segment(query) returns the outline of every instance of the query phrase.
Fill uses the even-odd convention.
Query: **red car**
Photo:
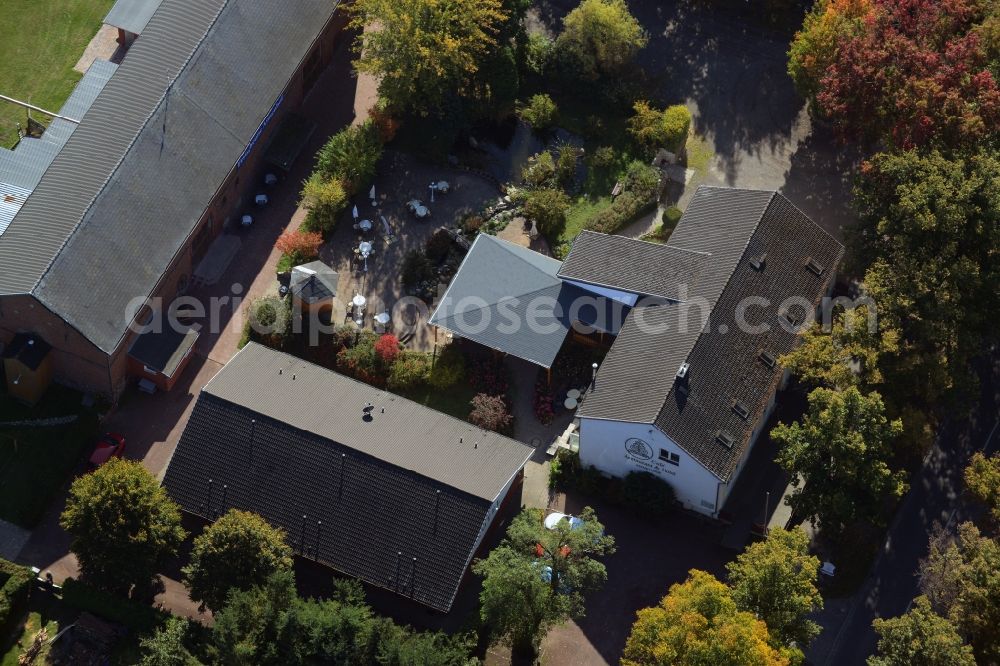
[[[125,444],[125,439],[122,434],[114,433],[107,433],[99,439],[89,460],[89,465],[92,469],[98,467],[106,462],[112,457],[121,458],[124,452]]]

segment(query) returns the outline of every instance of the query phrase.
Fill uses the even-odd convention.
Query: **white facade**
[[[733,471],[728,482],[724,482],[685,451],[654,425],[600,419],[582,418],[580,426],[580,461],[585,466],[594,466],[603,473],[621,478],[633,471],[643,471],[652,473],[670,484],[684,507],[714,517],[718,515],[774,409],[776,402],[776,393],[772,393],[764,411],[754,428],[748,445]],[[779,388],[784,388],[790,374],[785,370]]]
[[[649,472],[661,478],[672,486],[678,499],[686,507],[714,517],[721,505],[718,495],[724,483],[653,425],[597,419],[582,418],[580,426],[580,460],[583,465],[592,466],[609,475],[623,477],[632,471]],[[676,457],[675,462],[671,462],[671,454]]]

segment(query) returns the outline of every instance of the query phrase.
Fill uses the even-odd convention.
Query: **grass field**
[[[96,415],[80,408],[81,394],[54,384],[36,408],[29,409],[5,397],[0,397],[0,421],[39,419],[77,414],[81,417],[74,423],[52,427],[0,427],[0,518],[29,528],[36,524],[52,498],[80,462],[82,455],[93,442],[96,431]]]
[[[23,100],[52,111],[58,111],[81,76],[73,67],[82,55],[85,48],[101,26],[102,20],[112,5],[114,0],[3,0],[0,22],[0,93]],[[25,124],[25,109],[7,102],[0,102],[0,146],[9,147],[16,142],[16,123]],[[33,112],[33,118],[44,123],[48,120]]]

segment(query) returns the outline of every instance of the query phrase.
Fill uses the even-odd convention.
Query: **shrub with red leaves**
[[[497,432],[507,432],[512,424],[513,417],[509,412],[503,397],[479,393],[471,399],[471,410],[469,416],[469,421],[479,427]]]
[[[391,366],[400,353],[400,344],[396,336],[389,334],[383,334],[375,344],[375,352],[381,360],[385,367]]]
[[[283,254],[295,257],[299,262],[306,262],[316,259],[319,254],[319,249],[323,242],[323,238],[319,232],[293,231],[287,231],[279,236],[275,244],[276,248]]]

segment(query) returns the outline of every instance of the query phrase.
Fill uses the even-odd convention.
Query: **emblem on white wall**
[[[625,443],[625,448],[628,453],[642,460],[651,460],[653,457],[653,450],[651,446],[643,440],[636,438],[629,438]]]

